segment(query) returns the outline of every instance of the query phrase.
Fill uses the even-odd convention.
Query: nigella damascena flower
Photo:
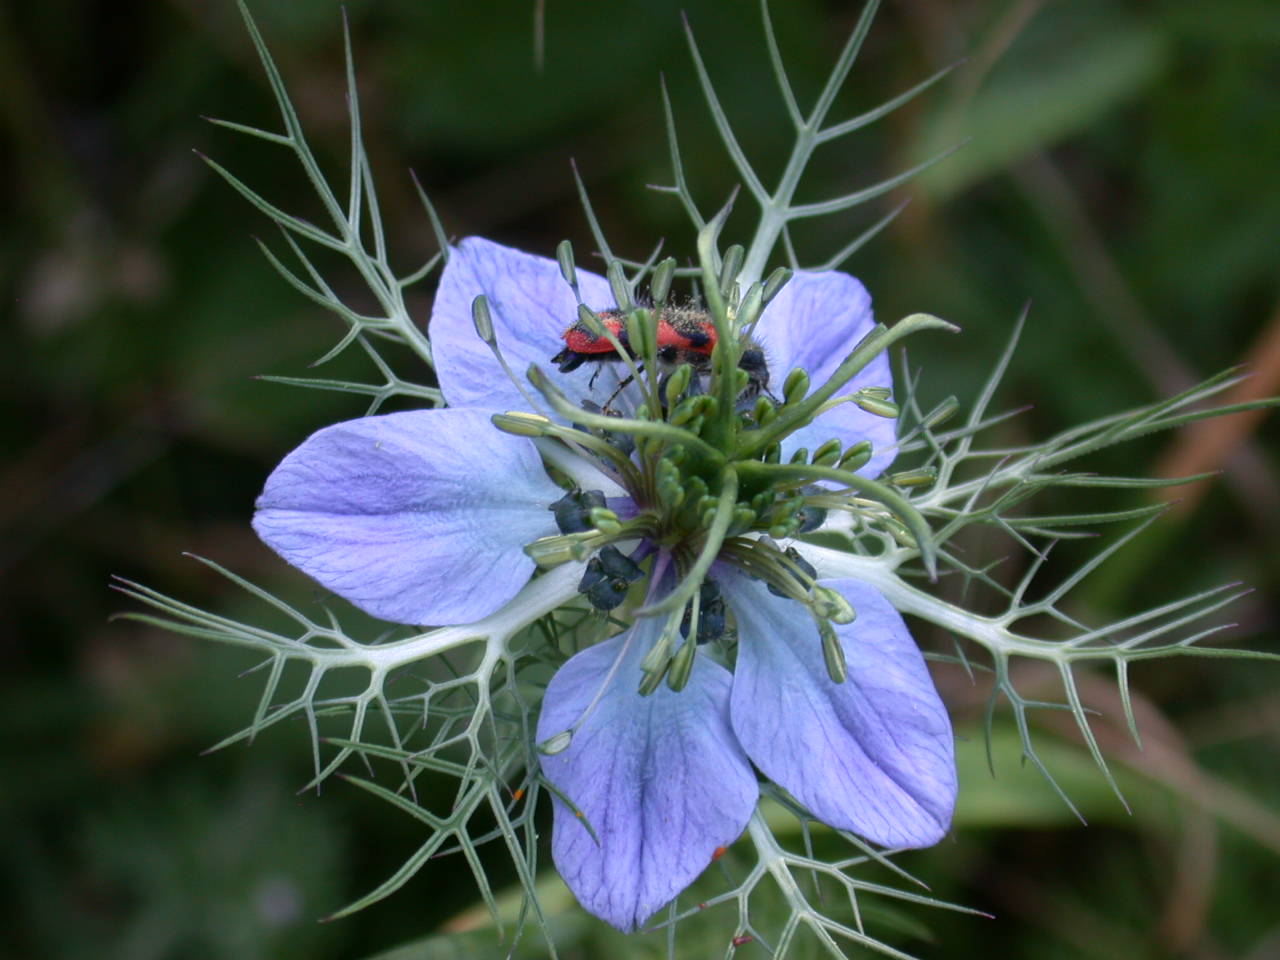
[[[483,294],[497,342],[510,369],[549,368],[583,302],[595,312],[616,308],[607,281],[579,270],[576,296],[556,263],[472,237],[450,252],[430,324],[439,381],[450,408],[365,418],[324,428],[287,456],[267,481],[253,526],[288,561],[373,616],[406,624],[472,623],[509,603],[561,540],[591,551],[579,589],[590,602],[632,622],[630,628],[574,655],[550,680],[538,725],[544,773],[568,802],[554,800],[553,858],[584,907],[623,930],[634,930],[686,886],[743,831],[759,799],[759,775],[785,789],[820,821],[890,847],[924,846],[937,842],[949,827],[956,787],[951,728],[920,654],[896,610],[866,582],[816,579],[797,534],[843,493],[829,475],[802,484],[784,465],[798,449],[861,448],[859,474],[873,478],[893,459],[894,424],[838,397],[891,384],[883,353],[842,386],[816,416],[801,418],[767,450],[750,444],[751,430],[785,415],[796,387],[768,418],[731,410],[728,449],[681,449],[649,437],[625,454],[602,439],[600,406],[637,416],[636,384],[618,390],[626,370],[589,363],[547,378],[561,402],[539,440],[499,431],[490,417],[530,405],[473,327],[473,301]],[[845,274],[796,272],[764,309],[752,335],[766,358],[774,392],[795,367],[821,386],[872,328],[869,298],[861,284]],[[714,414],[703,365],[680,402]],[[595,432],[575,431],[573,410],[597,410]],[[578,486],[569,494],[547,474],[544,458]],[[666,598],[679,599],[672,612],[630,617],[639,603],[651,614]],[[672,430],[688,421],[666,411],[649,415]],[[732,501],[711,510],[732,472]]]

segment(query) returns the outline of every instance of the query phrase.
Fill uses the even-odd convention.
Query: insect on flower
[[[710,373],[712,353],[717,342],[717,331],[707,313],[694,307],[665,307],[658,317],[656,334],[657,358],[661,365],[673,369],[681,364],[688,364],[698,376]],[[587,362],[602,363],[623,360],[609,336],[595,332],[580,318],[561,334],[566,346],[551,359],[562,373],[571,372]],[[768,391],[769,373],[763,349],[753,341],[747,341],[740,356],[739,366],[749,377],[741,397],[749,399]],[[601,325],[633,359],[626,327],[626,315],[624,311],[608,310],[597,313]]]

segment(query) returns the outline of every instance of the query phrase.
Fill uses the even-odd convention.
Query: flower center
[[[610,500],[602,490],[576,486],[551,508],[561,532],[528,545],[527,551],[543,568],[572,560],[588,564],[578,589],[593,607],[608,612],[629,602],[632,616],[665,616],[665,630],[645,661],[643,690],[653,690],[663,678],[676,690],[686,683],[695,645],[731,636],[729,615],[716,582],[716,565],[731,565],[805,607],[817,624],[832,679],[843,679],[844,667],[832,624],[851,622],[855,613],[838,593],[817,585],[814,570],[794,547],[780,544],[819,527],[833,508],[873,517],[890,515],[884,504],[893,496],[884,485],[856,474],[872,457],[871,443],[830,440],[811,450],[789,439],[838,403],[853,402],[873,414],[897,416],[886,388],[837,393],[883,349],[874,332],[850,353],[826,382],[813,388],[806,370],[789,370],[776,397],[771,391],[767,352],[750,336],[763,308],[787,279],[784,271],[739,295],[737,283],[707,284],[707,309],[668,306],[655,289],[654,306],[599,311],[580,305],[578,320],[563,332],[564,348],[551,359],[565,373],[588,363],[620,365],[617,390],[576,404],[537,366],[529,368],[529,381],[564,424],[539,414],[511,413],[493,417],[498,428],[553,443],[564,455],[587,459],[626,494]],[[623,304],[627,291],[615,290]]]

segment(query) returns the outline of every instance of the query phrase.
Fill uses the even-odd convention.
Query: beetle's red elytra
[[[697,374],[710,372],[710,358],[717,341],[716,329],[706,312],[692,307],[666,307],[658,317],[656,334],[657,358],[662,365],[672,367],[688,363]],[[580,319],[561,334],[566,346],[551,359],[561,372],[571,372],[587,362],[603,363],[623,360],[609,337],[594,332]],[[748,385],[743,395],[753,396],[767,390],[769,375],[763,351],[759,344],[748,341],[741,354],[738,366],[748,374]],[[608,310],[597,313],[600,323],[630,356],[630,346],[626,330],[625,315],[622,311]]]

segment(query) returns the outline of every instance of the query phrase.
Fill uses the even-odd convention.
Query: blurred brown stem
[[[1242,448],[1270,410],[1259,409],[1192,423],[1181,430],[1156,464],[1156,476],[1169,478],[1191,475],[1225,468]],[[1255,341],[1243,364],[1250,376],[1221,396],[1221,403],[1229,405],[1261,400],[1280,392],[1280,307],[1277,308],[1266,327]],[[1173,513],[1185,515],[1191,513],[1209,488],[1211,480],[1192,484],[1158,489],[1156,495],[1167,501],[1174,501]]]
[[[1151,384],[1164,395],[1184,391],[1202,378],[1176,354],[1133,292],[1072,190],[1071,184],[1046,154],[1040,151],[1014,169],[1015,178],[1032,205],[1046,221],[1076,275],[1081,291],[1091,304],[1096,317],[1107,324],[1108,330],[1127,350],[1134,364]],[[1230,445],[1217,451],[1218,460],[1197,460],[1201,465],[1190,471],[1212,469],[1221,463],[1241,502],[1260,529],[1273,526],[1280,511],[1280,490],[1273,472],[1247,435],[1262,415],[1240,414],[1241,422],[1234,427]],[[1224,432],[1224,420],[1215,419],[1192,426],[1204,428],[1206,438]],[[1268,388],[1264,382],[1249,389],[1263,390],[1262,396],[1276,388],[1274,379]],[[1185,496],[1185,487],[1177,487],[1168,497],[1174,499]],[[1271,349],[1280,364],[1280,340]],[[1278,335],[1274,330],[1263,341],[1269,345]],[[1195,447],[1209,450],[1206,440],[1198,440]],[[1222,455],[1233,450],[1235,454],[1227,463]],[[1193,505],[1199,498],[1186,498]]]

